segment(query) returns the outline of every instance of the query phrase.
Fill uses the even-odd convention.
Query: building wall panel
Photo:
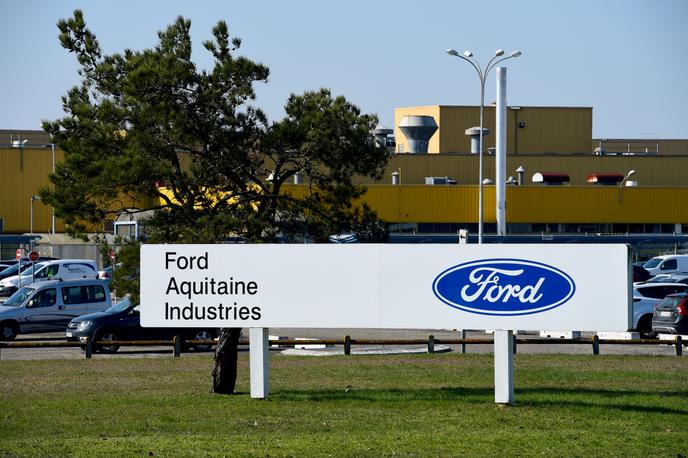
[[[560,154],[581,153],[591,153],[592,123],[592,108],[586,107],[521,107],[517,109],[510,107],[507,112],[507,151],[512,154],[533,154],[556,153]],[[480,125],[480,110],[478,106],[426,106],[422,107],[399,108],[395,110],[395,134],[397,145],[404,144],[404,152],[408,151],[405,138],[397,126],[402,117],[406,115],[426,115],[433,116],[438,124],[440,130],[431,139],[429,153],[470,153],[470,138],[465,135],[465,130]],[[490,134],[484,137],[484,152],[495,146],[495,107],[487,104],[484,108],[484,127],[490,130]],[[521,121],[525,124],[523,128],[517,127]]]
[[[586,186],[508,186],[507,191],[507,223],[670,223],[688,224],[688,206],[675,204],[688,201],[688,188],[663,187],[641,188],[630,188]],[[407,222],[428,222],[439,223],[476,222],[478,218],[478,186],[407,186],[373,185],[368,187],[364,200],[377,212],[379,217],[388,223]],[[494,186],[484,186],[484,223],[496,223]],[[307,186],[290,186],[289,189],[301,188],[299,192],[307,192]]]
[[[616,173],[625,175],[631,170],[637,171],[631,180],[637,181],[641,187],[650,186],[688,186],[688,157],[673,156],[659,157],[625,156],[595,156],[591,155],[507,155],[507,176],[516,176],[516,170],[520,165],[525,168],[525,182],[530,185],[532,176],[535,172],[561,172],[569,175],[571,185],[586,185],[586,177],[592,173]],[[416,155],[398,154],[391,157],[386,169],[382,184],[391,183],[390,173],[400,171],[402,185],[425,184],[425,176],[451,176],[461,185],[478,183],[478,156],[469,154],[459,155]],[[484,155],[484,177],[495,179],[495,161],[493,156]],[[360,183],[373,183],[368,179],[358,179]]]

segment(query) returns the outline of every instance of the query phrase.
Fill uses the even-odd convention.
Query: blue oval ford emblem
[[[433,282],[433,292],[442,301],[452,307],[471,313],[502,316],[524,315],[543,312],[557,307],[568,301],[575,293],[575,283],[571,277],[557,268],[533,261],[514,259],[489,259],[461,264],[450,268],[438,275]]]

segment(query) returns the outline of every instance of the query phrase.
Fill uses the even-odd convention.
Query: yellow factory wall
[[[31,196],[37,195],[40,188],[49,185],[48,175],[52,170],[52,151],[48,148],[17,148],[2,148],[0,152],[0,218],[4,218],[4,233],[24,233],[30,231]],[[33,204],[34,210],[34,233],[50,232],[52,212],[51,207],[45,205],[37,199]],[[64,224],[58,219],[56,223],[56,229],[59,233],[64,231]],[[62,151],[56,150],[56,161],[62,160]]]
[[[676,202],[688,202],[688,188],[663,187],[643,188],[624,188],[622,192],[615,186],[507,186],[507,223],[675,223],[688,224],[688,205],[677,205]],[[418,222],[446,223],[463,222],[477,222],[478,208],[478,186],[436,186],[412,185],[408,186],[370,185],[363,199],[376,212],[381,219],[389,223]],[[495,209],[495,186],[484,186],[484,222],[496,222]],[[290,185],[284,190],[298,197],[309,191],[307,185]]]
[[[18,148],[0,148],[0,216],[4,221],[3,233],[29,233],[31,229],[31,196],[37,195],[41,187],[50,186],[49,175],[52,171],[52,153],[50,148],[26,148],[22,150]],[[34,215],[33,233],[47,233],[51,232],[52,208],[36,199],[33,203]],[[62,219],[56,218],[56,232],[65,232],[65,226]],[[144,201],[131,201],[131,207],[141,207],[148,204]],[[55,152],[56,163],[63,159],[63,152],[57,148]],[[99,230],[103,228],[93,228]]]
[[[507,112],[507,154],[534,154],[555,153],[560,154],[591,153],[592,123],[592,107],[508,107]],[[397,126],[403,117],[409,115],[426,115],[434,118],[439,128],[430,140],[428,154],[449,153],[471,153],[470,138],[465,135],[465,130],[479,125],[479,107],[469,106],[427,106],[395,109],[395,135],[398,153],[402,147],[404,153],[408,152],[408,142]],[[484,152],[495,145],[495,106],[485,106],[483,126],[490,130],[490,134],[484,137]]]
[[[571,185],[586,185],[586,177],[592,173],[616,173],[625,175],[631,170],[636,170],[635,175],[631,179],[637,181],[641,187],[652,186],[688,186],[688,158],[678,156],[656,157],[626,156],[596,156],[590,155],[560,155],[518,156],[508,155],[506,175],[517,177],[516,169],[522,165],[525,169],[525,184],[530,184],[533,174],[537,172],[561,172],[569,175]],[[390,158],[381,184],[391,183],[391,173],[399,171],[401,175],[401,183],[405,185],[424,184],[426,176],[448,176],[456,180],[459,185],[478,184],[478,167],[479,161],[477,155],[424,155],[396,154]],[[495,156],[484,155],[484,178],[495,179]],[[372,180],[359,178],[358,183],[372,184]]]

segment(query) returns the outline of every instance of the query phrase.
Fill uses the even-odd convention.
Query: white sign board
[[[549,329],[588,331],[626,331],[630,324],[631,278],[628,248],[624,245],[532,244],[528,245],[366,244],[234,244],[230,245],[143,245],[141,251],[141,324],[147,327],[237,327],[265,328],[274,327],[538,330]]]

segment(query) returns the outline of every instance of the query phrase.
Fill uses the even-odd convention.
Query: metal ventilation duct
[[[393,130],[379,124],[378,124],[376,128],[372,131],[372,133],[378,145],[385,147],[387,146],[387,137],[393,134]]]
[[[429,141],[433,134],[437,131],[438,127],[432,116],[414,116],[404,116],[400,122],[398,127],[407,139],[409,148],[409,153],[423,154],[427,154]]]

